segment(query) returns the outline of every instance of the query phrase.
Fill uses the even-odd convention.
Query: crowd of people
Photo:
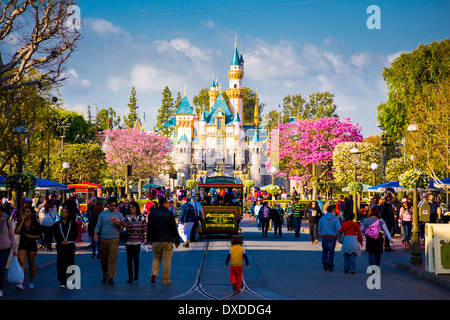
[[[153,256],[151,282],[155,283],[162,263],[162,285],[171,285],[170,274],[173,247],[178,247],[182,241],[184,248],[201,237],[201,226],[205,217],[203,205],[237,205],[244,198],[234,190],[217,189],[204,194],[200,202],[196,193],[189,193],[182,189],[174,191],[155,189],[146,194],[148,200],[143,208],[132,198],[121,201],[113,196],[91,198],[85,213],[81,212],[76,192],[63,202],[55,194],[47,197],[37,196],[31,200],[25,199],[22,216],[18,216],[17,210],[4,198],[0,207],[0,297],[2,293],[6,263],[13,257],[17,258],[23,269],[28,261],[29,273],[29,288],[34,288],[35,262],[39,244],[41,250],[52,251],[54,243],[57,253],[57,279],[62,289],[66,286],[68,266],[75,264],[75,242],[80,240],[80,224],[87,229],[93,258],[100,258],[102,283],[114,285],[119,244],[125,243],[129,284],[139,280],[139,254],[148,250],[147,245],[152,244]],[[283,226],[299,238],[303,219],[308,223],[310,243],[316,245],[321,237],[322,247],[322,261],[324,270],[334,270],[334,253],[337,241],[342,243],[341,251],[344,257],[344,272],[354,273],[356,268],[356,258],[359,258],[364,236],[366,240],[366,250],[369,254],[369,264],[379,266],[382,252],[394,251],[391,247],[394,235],[403,236],[402,243],[404,247],[411,247],[412,224],[413,218],[412,199],[405,196],[398,198],[394,192],[387,190],[383,196],[375,195],[367,207],[359,211],[355,220],[352,196],[341,197],[335,206],[321,200],[312,201],[305,207],[296,196],[284,209],[279,201],[269,201],[273,196],[256,188],[243,200],[250,205],[249,215],[255,218],[257,227],[264,238],[273,227],[275,237],[282,237]],[[433,194],[423,194],[419,206],[426,201],[430,207],[430,222],[440,222],[443,212],[440,202],[436,201]],[[239,288],[240,273],[234,270],[233,282]],[[420,222],[421,240],[424,241],[425,222]],[[23,290],[23,282],[16,284],[17,289]],[[237,240],[232,246],[243,244]],[[15,235],[20,239],[16,244]]]

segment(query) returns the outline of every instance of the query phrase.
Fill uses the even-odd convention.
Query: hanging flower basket
[[[363,191],[363,184],[359,182],[350,182],[348,186],[348,189],[351,194],[360,193]]]
[[[416,169],[412,169],[407,171],[399,177],[399,185],[407,189],[422,188],[427,188],[428,186],[428,176],[427,174]]]
[[[246,188],[250,188],[254,186],[255,184],[256,183],[252,180],[245,180],[244,179],[243,184]]]
[[[12,175],[6,178],[5,183],[5,185],[8,189],[13,190],[20,190],[24,192],[34,189],[36,185],[37,181],[35,177],[30,174],[25,172],[25,173],[18,174]]]
[[[194,180],[187,180],[186,183],[187,188],[191,190],[195,189],[198,184],[198,181]]]
[[[278,194],[278,192],[282,189],[279,186],[275,185],[271,185],[267,187],[267,192],[273,195]]]

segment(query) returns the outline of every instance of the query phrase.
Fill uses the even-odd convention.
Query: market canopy
[[[153,188],[153,189],[162,187],[162,186],[152,183],[147,183],[149,184],[145,184],[142,188],[151,188],[149,187]]]
[[[435,180],[429,181],[429,186],[430,190],[432,188],[438,189],[442,188],[443,185],[450,186],[450,178],[445,178],[447,179],[441,179],[437,181],[439,182],[433,181]]]
[[[77,184],[72,184],[68,186],[71,189],[77,189],[86,188],[84,189],[91,188],[104,188],[100,185],[89,182],[85,181]]]
[[[68,189],[68,186],[63,184],[46,179],[38,179],[37,177],[36,181],[36,185],[35,189],[38,190],[64,190]]]

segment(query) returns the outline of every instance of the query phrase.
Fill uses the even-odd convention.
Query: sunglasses
[[[109,204],[110,207],[116,207],[119,205],[115,204]]]

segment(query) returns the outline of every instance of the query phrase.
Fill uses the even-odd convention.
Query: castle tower
[[[212,81],[209,92],[210,100],[210,105],[209,110],[211,110],[214,105],[215,102],[219,93],[219,86],[218,82],[214,80],[214,74],[212,80]]]
[[[229,99],[229,107],[230,111],[234,117],[237,112],[241,117],[240,125],[242,126],[243,122],[243,100],[245,92],[243,88],[242,82],[244,75],[244,62],[243,57],[239,55],[237,47],[237,42],[235,42],[235,48],[234,53],[228,74],[229,80],[229,89],[226,90],[226,93]]]

